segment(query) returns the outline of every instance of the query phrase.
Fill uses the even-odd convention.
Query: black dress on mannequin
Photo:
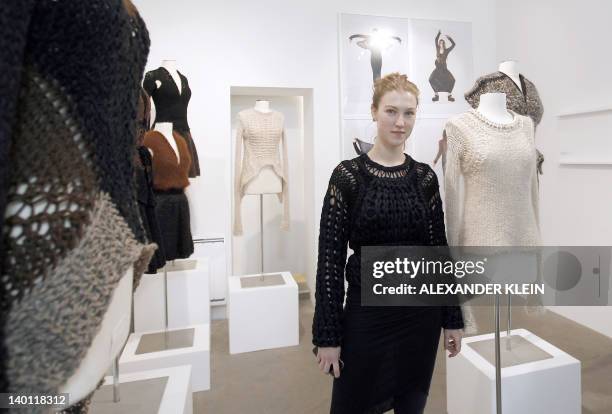
[[[314,344],[320,347],[341,347],[341,358],[344,364],[339,378],[334,378],[331,407],[331,414],[381,414],[393,408],[396,413],[422,413],[429,391],[441,329],[461,329],[464,325],[460,306],[442,307],[361,306],[361,247],[372,245],[405,245],[428,246],[447,245],[442,207],[436,174],[428,165],[414,160],[406,154],[404,164],[392,167],[385,167],[371,160],[366,153],[359,157],[340,163],[332,173],[321,213],[318,262],[316,278],[316,301],[312,332]],[[343,308],[345,277],[348,282],[346,304]],[[346,262],[347,244],[354,252]]]
[[[177,71],[181,80],[181,90],[179,94],[178,87],[168,70],[163,67],[159,68],[146,73],[143,84],[145,90],[153,100],[156,113],[154,123],[172,122],[174,130],[180,134],[186,140],[192,161],[188,176],[193,178],[200,175],[199,161],[197,151],[190,130],[187,119],[187,109],[191,95],[191,90],[187,78],[181,73]],[[156,81],[160,82],[159,88]]]

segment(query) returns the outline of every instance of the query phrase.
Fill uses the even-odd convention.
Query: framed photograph
[[[427,156],[438,147],[437,141],[446,119],[452,115],[466,111],[469,107],[462,95],[473,85],[473,74],[472,34],[471,23],[387,17],[350,14],[339,14],[340,71],[342,143],[341,148],[343,159],[350,159],[357,155],[354,145],[356,139],[372,144],[375,138],[376,126],[372,120],[370,110],[374,80],[393,72],[404,73],[421,90],[418,118],[433,119],[426,131],[438,131],[431,137],[419,137],[420,143],[418,149],[414,139],[409,140],[406,152],[424,150],[423,156]]]

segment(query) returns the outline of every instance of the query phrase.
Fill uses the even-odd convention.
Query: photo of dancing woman
[[[394,40],[401,44],[401,37],[386,35],[378,31],[378,29],[374,28],[371,34],[367,35],[361,34],[354,34],[349,37],[349,42],[351,42],[355,39],[360,39],[357,43],[358,46],[370,52],[370,60],[372,69],[373,79],[374,82],[381,77],[382,61],[382,51],[391,47]]]
[[[436,36],[435,41],[436,53],[435,68],[429,78],[429,82],[435,94],[432,98],[433,103],[439,101],[439,92],[444,92],[448,93],[448,102],[454,102],[456,98],[452,97],[452,93],[455,83],[455,79],[452,73],[448,70],[447,63],[448,56],[455,47],[456,45],[454,41],[450,36],[446,35],[447,39],[451,42],[451,46],[447,48],[446,43],[443,39],[440,39],[441,31],[439,30]]]

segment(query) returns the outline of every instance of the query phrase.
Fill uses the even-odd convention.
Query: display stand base
[[[228,283],[229,289],[228,317],[229,329],[229,350],[232,354],[299,345],[298,287],[290,272],[275,272],[271,273],[239,276],[231,276]]]
[[[580,361],[524,329],[511,330],[511,349],[506,348],[506,332],[501,332],[502,390],[502,414],[539,414],[544,413],[567,414],[581,414],[581,366]],[[492,414],[496,412],[495,395],[494,333],[464,338],[461,352],[455,357],[446,359],[447,399],[447,414]]]
[[[193,406],[191,382],[192,370],[190,366],[178,366],[170,368],[155,370],[151,370],[128,374],[121,374],[120,379],[121,400],[113,403],[113,376],[106,377],[103,386],[95,392],[88,414],[193,414]]]
[[[194,325],[179,329],[158,332],[133,333],[129,338],[119,362],[121,377],[125,373],[132,373],[146,370],[166,368],[182,365],[192,365],[192,387],[194,392],[210,389],[210,324],[201,325]]]

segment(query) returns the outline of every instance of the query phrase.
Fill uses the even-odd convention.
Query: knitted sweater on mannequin
[[[1,238],[0,275],[1,330],[0,341],[0,384],[3,391],[52,395],[76,372],[97,333],[119,281],[133,266],[135,274],[142,273],[151,256],[153,246],[147,244],[134,193],[134,166],[137,102],[149,45],[148,32],[142,19],[121,1],[101,0],[83,1],[11,0],[3,3],[0,15],[0,191]],[[28,408],[28,412],[48,411],[43,406]]]
[[[538,209],[538,192],[533,122],[530,118],[511,112],[515,119],[510,124],[495,124],[475,110],[470,111],[451,118],[445,126],[448,144],[445,166],[445,205],[449,245],[460,246],[536,246],[540,244]]]
[[[284,128],[284,117],[282,113],[275,111],[263,113],[252,108],[239,112],[236,136],[235,158],[234,235],[242,235],[241,200],[244,195],[244,190],[248,183],[257,176],[261,169],[266,166],[271,166],[276,174],[282,179],[282,192],[278,194],[279,199],[283,204],[283,216],[281,222],[281,228],[285,230],[289,228],[288,166],[287,147]],[[282,146],[282,165],[279,146]],[[241,157],[243,145],[245,155]]]
[[[170,145],[165,137],[159,131],[151,130],[146,133],[144,137],[144,145],[152,151],[153,173],[153,189],[162,191],[176,189],[185,189],[189,184],[188,174],[191,163],[191,160],[188,148],[184,138],[174,131],[171,139],[175,140],[179,154],[178,159],[174,150]]]

